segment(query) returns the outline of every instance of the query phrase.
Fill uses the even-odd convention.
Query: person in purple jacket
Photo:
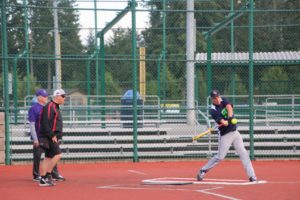
[[[47,102],[48,100],[48,93],[43,89],[38,89],[36,92],[35,100],[37,101],[32,102],[31,108],[29,110],[28,117],[30,129],[30,133],[31,139],[33,143],[33,181],[40,181],[41,178],[39,170],[41,157],[42,153],[44,152],[42,148],[40,148],[39,139],[39,126],[38,128],[40,114],[43,107]],[[63,181],[66,179],[61,175],[60,175],[58,171],[57,167],[56,165],[51,173],[53,179],[57,181]]]

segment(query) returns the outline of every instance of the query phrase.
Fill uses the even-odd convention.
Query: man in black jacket
[[[30,127],[30,131],[31,139],[33,143],[33,181],[38,181],[39,183],[41,179],[40,172],[40,162],[42,153],[44,153],[42,148],[40,148],[39,141],[39,124],[40,114],[42,109],[47,102],[48,100],[48,94],[46,90],[42,89],[38,89],[36,92],[35,101],[32,101],[32,105],[28,113],[28,118]],[[57,181],[64,181],[65,179],[58,171],[57,167],[56,165],[51,173],[53,179]]]
[[[59,105],[64,104],[66,94],[63,89],[56,89],[53,94],[53,100],[46,104],[43,108],[40,116],[39,129],[40,136],[39,140],[41,148],[43,148],[45,152],[45,158],[41,166],[41,173],[40,173],[42,177],[40,181],[40,186],[53,186],[55,185],[52,180],[50,172],[51,172],[53,168],[61,158],[61,150],[59,146],[59,141],[62,137],[62,133],[63,123]]]

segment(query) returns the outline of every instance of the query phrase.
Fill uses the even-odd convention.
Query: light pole
[[[51,68],[50,57],[47,61],[47,86],[48,89],[51,89]],[[46,53],[50,55],[51,53],[50,54],[51,50],[51,38],[53,35],[52,31],[49,31],[47,35],[47,47],[48,53]]]
[[[187,122],[190,126],[195,124],[196,117],[195,113],[195,83],[194,85],[195,77],[194,62],[195,45],[196,41],[195,37],[196,31],[195,32],[196,25],[194,17],[194,0],[187,0],[187,7],[188,13],[187,11],[186,26],[186,58],[187,59],[186,66],[186,73],[187,85],[186,83],[187,92],[186,96],[187,102]]]
[[[54,88],[58,89],[62,87],[61,79],[62,81],[61,72],[61,51],[60,40],[60,36],[58,22],[57,2],[57,0],[53,0],[53,11],[54,27],[53,34],[54,32],[54,37],[55,55],[55,84],[53,88]]]

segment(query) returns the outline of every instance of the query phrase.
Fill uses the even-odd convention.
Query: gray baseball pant
[[[249,178],[253,176],[256,177],[255,174],[249,155],[247,151],[244,146],[242,138],[238,130],[227,133],[226,135],[222,136],[220,136],[219,134],[218,153],[209,160],[205,166],[203,166],[201,170],[208,171],[214,167],[221,161],[223,160],[228,152],[231,145],[232,143],[240,158],[244,168]]]

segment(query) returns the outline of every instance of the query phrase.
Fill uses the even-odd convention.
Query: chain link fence
[[[235,112],[238,117],[240,130],[244,138],[246,148],[250,150],[249,112],[254,112],[254,157],[259,158],[299,158],[300,138],[299,126],[300,112],[300,69],[300,3],[296,1],[279,1],[273,0],[255,1],[254,9],[253,44],[254,57],[253,62],[253,97],[254,109],[249,109],[250,80],[249,76],[249,2],[245,0],[194,0],[194,11],[187,10],[187,0],[148,0],[144,1],[66,0],[55,1],[57,5],[48,0],[2,0],[1,53],[2,61],[0,70],[1,74],[1,109],[9,113],[9,146],[6,152],[12,162],[27,161],[32,159],[32,147],[28,134],[27,112],[34,98],[35,90],[43,87],[51,94],[53,90],[61,85],[69,95],[62,109],[65,123],[63,144],[64,160],[115,160],[134,159],[134,109],[137,109],[137,151],[139,159],[156,159],[207,158],[217,151],[217,138],[214,134],[192,143],[191,137],[206,129],[212,122],[208,115],[207,109],[211,102],[207,99],[210,89],[216,88],[235,104]],[[193,12],[195,20],[195,43],[194,77],[187,77],[187,23],[193,23],[186,20],[188,12]],[[195,104],[193,108],[187,107],[187,78],[194,78],[194,88]],[[190,108],[195,111],[195,120],[191,126],[187,119],[187,112]],[[124,95],[128,92],[136,89],[139,93],[137,97],[137,106],[133,109],[134,94]],[[227,157],[237,158],[232,148]],[[58,19],[56,28],[54,14],[57,10]]]

